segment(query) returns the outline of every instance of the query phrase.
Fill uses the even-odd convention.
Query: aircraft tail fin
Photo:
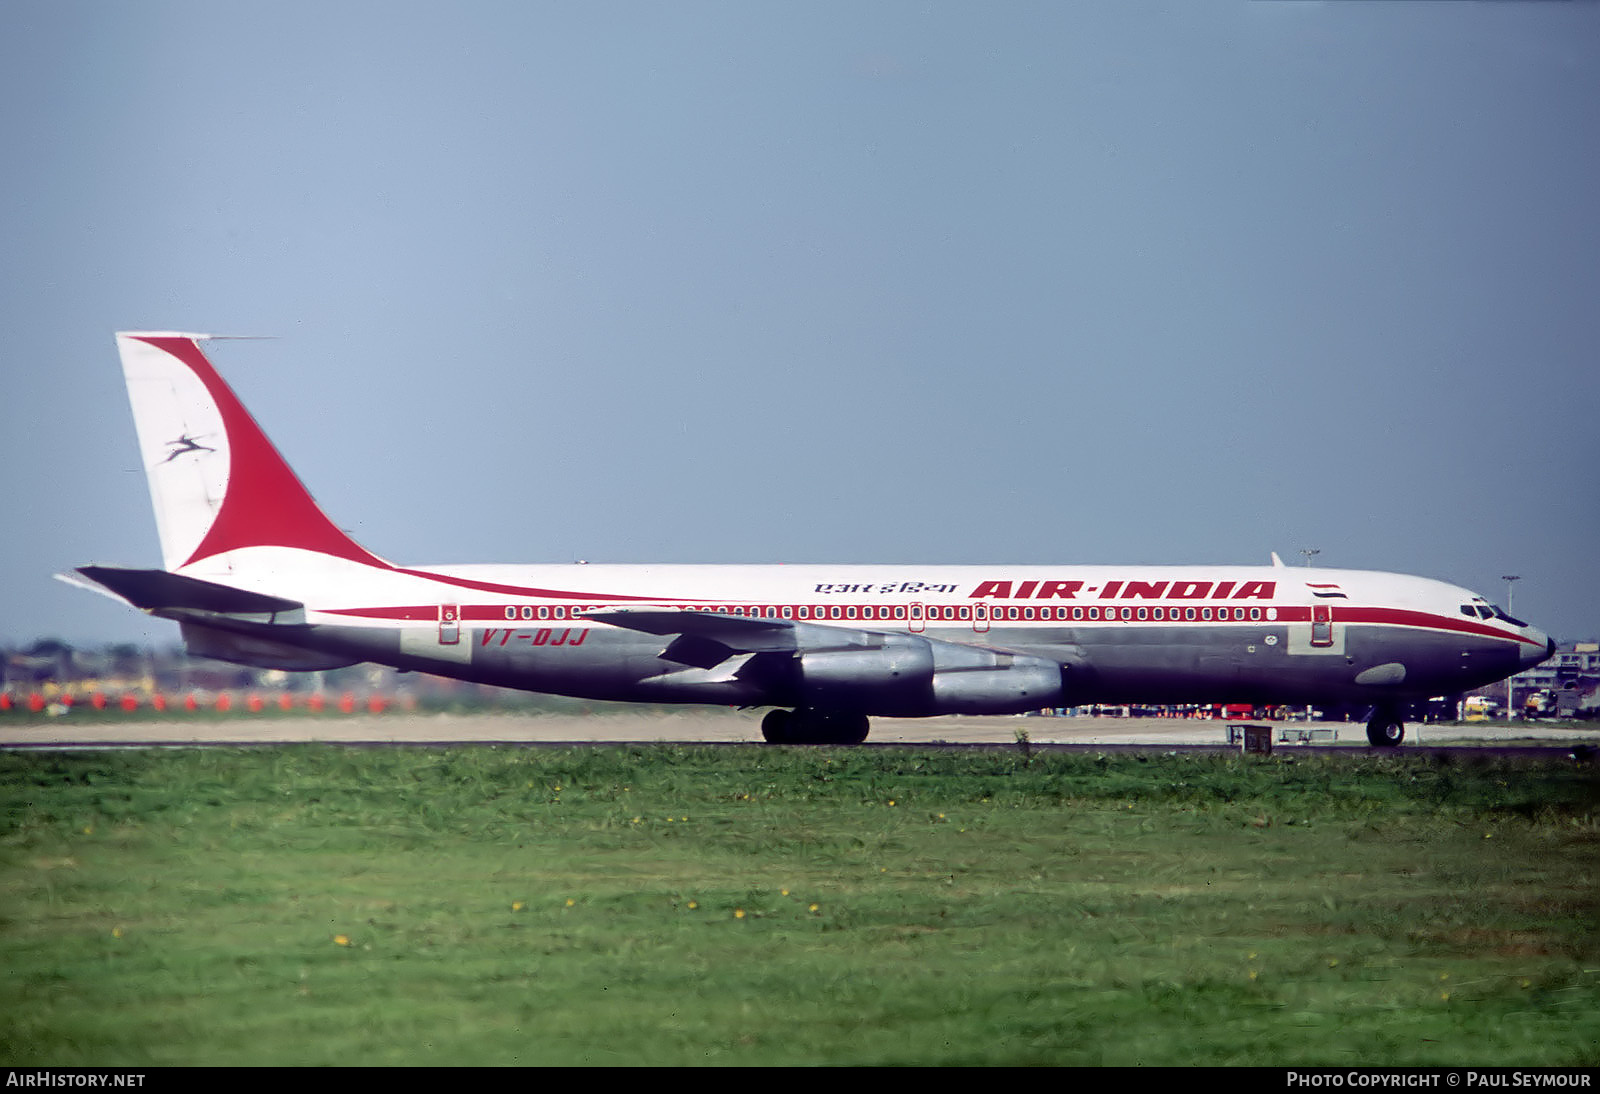
[[[119,332],[116,337],[152,498],[166,570],[175,571],[239,549],[262,546],[295,548],[381,568],[389,565],[354,542],[328,518],[201,350],[200,342],[216,336],[176,332]]]

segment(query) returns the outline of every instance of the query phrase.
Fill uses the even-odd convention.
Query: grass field
[[[1600,1059],[1600,796],[1594,770],[1565,758],[1497,761],[1357,753],[1325,757],[732,747],[358,749],[313,746],[0,754],[0,1063],[15,1065],[312,1064],[1195,1064],[1596,1064]]]

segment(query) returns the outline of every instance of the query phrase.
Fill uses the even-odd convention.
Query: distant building
[[[1592,708],[1594,694],[1600,687],[1600,642],[1589,641],[1572,643],[1558,648],[1554,656],[1539,665],[1517,674],[1510,679],[1512,710],[1518,714],[1526,713],[1570,715],[1576,711]],[[1507,684],[1501,683],[1479,690],[1505,699]]]
[[[1541,689],[1567,686],[1582,679],[1600,683],[1600,642],[1577,642],[1558,649],[1552,658],[1511,678],[1515,689]]]

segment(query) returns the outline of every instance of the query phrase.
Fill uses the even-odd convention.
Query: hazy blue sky
[[[176,640],[176,629],[50,579],[87,561],[158,566],[159,554],[111,333],[148,326],[278,336],[213,346],[218,364],[332,516],[375,552],[400,562],[543,561],[1181,563],[1300,561],[1424,574],[1465,584],[1504,603],[1503,573],[1519,573],[1515,610],[1565,640],[1600,635],[1600,368],[1600,5],[1550,3],[270,3],[8,0],[0,6],[0,117],[3,121],[0,640]]]

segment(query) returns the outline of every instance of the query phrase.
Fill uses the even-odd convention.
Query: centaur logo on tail
[[[767,741],[855,743],[866,739],[869,717],[1010,713],[1095,702],[1312,704],[1365,703],[1374,709],[1367,733],[1375,746],[1401,742],[1403,703],[1490,683],[1551,656],[1553,642],[1466,589],[1431,580],[1386,573],[1261,567],[981,567],[597,565],[396,565],[356,544],[329,520],[201,350],[204,334],[132,331],[116,335],[164,554],[162,570],[88,565],[65,577],[178,623],[188,648],[200,655],[263,667],[311,671],[365,661],[531,691],[608,700],[774,707],[761,722]]]

